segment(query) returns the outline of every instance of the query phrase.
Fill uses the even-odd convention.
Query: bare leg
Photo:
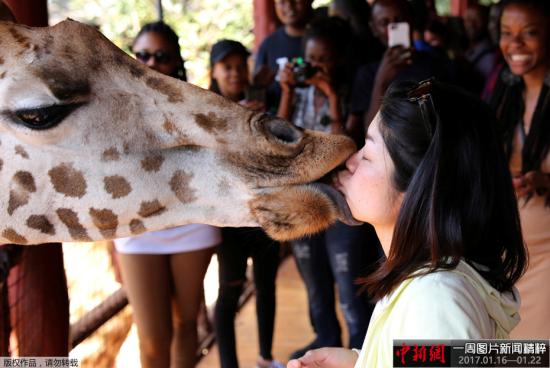
[[[164,368],[169,367],[170,357],[170,348],[172,337],[171,282],[170,278],[169,255],[123,254],[119,252],[119,263],[122,275],[123,283],[133,310],[133,317],[138,329],[141,362],[142,368]]]
[[[175,299],[174,328],[174,338],[172,368],[191,368],[195,366],[196,360],[196,352],[198,348],[197,325],[197,319],[199,308],[203,298],[203,279],[215,247],[207,249],[171,255],[170,261],[173,278]]]

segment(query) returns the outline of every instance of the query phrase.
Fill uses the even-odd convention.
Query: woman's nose
[[[359,162],[360,158],[361,151],[357,151],[357,152],[347,159],[346,164],[345,164],[347,169],[351,172],[353,173],[357,167]]]
[[[148,67],[153,68],[156,66],[156,61],[154,57],[150,57],[147,61],[146,64]]]

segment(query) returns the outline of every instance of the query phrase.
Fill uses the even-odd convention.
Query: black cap
[[[239,42],[232,40],[223,39],[215,43],[212,48],[210,56],[210,62],[211,66],[218,62],[222,60],[229,55],[234,53],[239,54],[247,58],[250,54],[248,50]]]

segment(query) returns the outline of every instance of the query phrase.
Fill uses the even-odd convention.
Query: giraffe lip
[[[358,226],[364,223],[359,221],[354,218],[348,205],[342,193],[330,185],[320,182],[316,182],[309,185],[315,188],[327,196],[335,205],[338,211],[338,220],[343,223],[347,225],[354,226]]]

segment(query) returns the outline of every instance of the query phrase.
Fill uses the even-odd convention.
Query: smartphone
[[[399,22],[397,23],[392,23],[388,24],[388,46],[391,47],[398,46],[402,46],[406,48],[410,48],[410,28],[408,22]]]
[[[245,91],[245,100],[252,101],[259,101],[265,103],[266,95],[266,91],[264,87],[254,86],[249,86]]]

